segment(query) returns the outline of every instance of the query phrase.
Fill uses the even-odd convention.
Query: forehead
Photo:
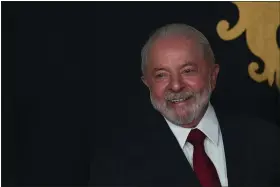
[[[158,38],[151,46],[148,59],[149,59],[149,64],[157,65],[160,63],[164,63],[168,61],[177,61],[183,62],[188,61],[197,62],[202,60],[203,58],[203,52],[201,47],[195,39],[187,38],[183,36],[170,36],[166,37]]]

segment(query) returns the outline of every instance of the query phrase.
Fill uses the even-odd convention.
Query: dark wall
[[[217,61],[221,67],[217,88],[212,99],[213,106],[232,112],[237,112],[260,117],[279,125],[280,101],[276,86],[271,87],[264,83],[257,83],[248,76],[248,63],[254,60],[261,62],[259,58],[253,55],[247,47],[244,34],[235,40],[229,42],[221,40],[216,31],[217,23],[222,19],[227,19],[233,26],[238,20],[238,10],[231,2],[201,3],[187,2],[169,3],[165,2],[159,3],[141,3],[83,2],[79,3],[71,2],[56,3],[52,2],[45,3],[41,2],[1,2],[2,6],[2,146],[2,184],[75,184],[86,183],[88,177],[90,154],[94,154],[92,147],[97,146],[99,141],[106,141],[109,129],[116,128],[123,123],[117,120],[111,124],[114,118],[119,119],[129,110],[141,111],[146,108],[138,108],[136,103],[147,103],[146,107],[151,107],[149,104],[148,91],[141,82],[140,57],[141,48],[151,32],[155,29],[167,23],[182,22],[193,26],[206,35],[212,45]]]

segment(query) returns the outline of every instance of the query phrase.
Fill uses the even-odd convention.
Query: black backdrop
[[[111,141],[107,131],[112,132],[121,125],[123,121],[115,120],[125,115],[127,110],[134,110],[138,112],[150,106],[147,90],[141,82],[140,57],[140,51],[149,34],[155,29],[167,23],[182,22],[193,26],[206,35],[212,45],[217,61],[221,67],[217,88],[212,98],[212,102],[215,107],[222,107],[229,112],[238,112],[257,116],[279,125],[280,101],[276,86],[271,87],[266,83],[257,83],[248,76],[248,63],[254,60],[260,62],[261,60],[252,54],[247,47],[244,34],[235,40],[229,42],[223,40],[217,35],[216,28],[218,22],[222,19],[228,20],[232,26],[238,21],[238,8],[230,2],[178,2],[174,3],[136,2],[79,2],[1,2],[2,6],[2,160],[2,184],[72,184],[76,184],[87,180],[90,148],[102,145],[93,143]],[[141,107],[135,103],[147,103]],[[280,37],[280,29],[278,29],[278,42]]]

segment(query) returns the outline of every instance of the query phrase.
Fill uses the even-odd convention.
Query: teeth
[[[172,100],[170,101],[176,103],[181,102],[187,99],[179,99],[177,100]]]
[[[174,103],[176,103],[184,101],[192,97],[190,96],[185,98],[179,99],[173,99],[168,101],[170,101]]]

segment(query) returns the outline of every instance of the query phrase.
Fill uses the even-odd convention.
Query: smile
[[[189,97],[178,99],[176,99],[168,100],[173,103],[177,103],[182,102],[191,98],[193,96],[189,96]]]

